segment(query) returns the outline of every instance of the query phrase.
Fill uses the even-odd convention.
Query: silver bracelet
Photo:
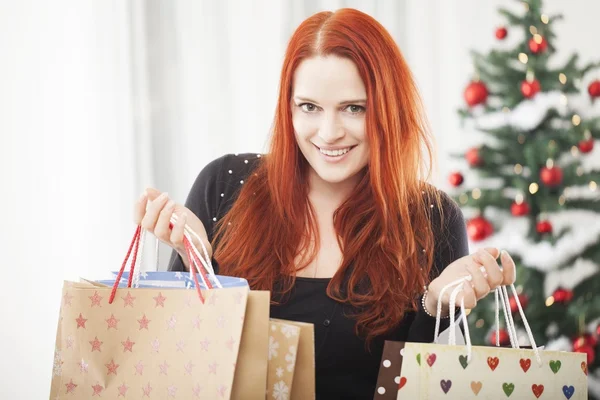
[[[421,304],[424,311],[427,315],[433,318],[437,318],[429,312],[426,307],[425,304],[426,297],[428,293],[428,289],[426,289],[422,297]],[[440,319],[443,319],[450,318],[450,315],[449,312],[447,316],[440,317]]]

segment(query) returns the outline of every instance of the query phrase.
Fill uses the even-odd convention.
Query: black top
[[[318,399],[373,399],[378,372],[385,340],[420,342],[432,342],[434,333],[435,318],[429,317],[421,308],[416,312],[409,312],[391,334],[378,338],[371,343],[370,352],[365,347],[364,340],[354,334],[355,321],[345,317],[348,305],[341,304],[329,298],[325,293],[330,278],[311,278],[297,277],[289,299],[286,303],[271,306],[271,317],[313,323],[315,330],[316,372],[316,391]],[[208,164],[200,173],[192,187],[185,205],[197,215],[204,225],[211,242],[213,238],[215,223],[229,211],[243,183],[260,161],[260,154],[240,154],[221,157]],[[468,245],[464,220],[461,210],[447,195],[443,195],[444,227],[437,229],[433,277],[455,260],[468,254]],[[174,251],[169,266],[169,270],[184,271],[184,266],[178,253]],[[443,319],[442,330],[448,327],[448,319]],[[213,261],[214,268],[218,270],[218,265]]]

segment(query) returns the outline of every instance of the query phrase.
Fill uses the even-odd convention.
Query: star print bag
[[[247,285],[223,287],[209,264],[191,244],[190,232],[186,232],[185,241],[188,257],[192,261],[190,271],[193,287],[154,287],[140,283],[140,241],[143,248],[143,231],[138,227],[122,267],[111,288],[95,282],[64,282],[61,310],[57,333],[50,399],[91,399],[95,398],[122,399],[264,399],[267,378],[269,319],[269,292],[250,291]],[[122,281],[122,274],[133,250],[133,258],[126,285]]]
[[[438,343],[440,320],[436,319],[434,343],[387,342],[384,351],[374,398],[378,400],[389,399],[487,399],[491,400],[508,399],[564,399],[571,400],[588,398],[586,354],[544,350],[536,345],[517,295],[515,287],[510,285],[531,344],[531,348],[520,348],[513,318],[510,312],[509,297],[506,287],[495,289],[496,305],[496,329],[499,330],[499,297],[511,343],[511,348],[500,347],[499,341],[495,346],[471,346],[464,304],[461,304],[462,318],[464,324],[466,345],[456,345],[454,314],[451,315],[448,345]],[[442,290],[442,296],[446,289],[454,287],[450,297],[450,304],[455,304],[457,294],[461,291],[464,278],[452,283]],[[441,301],[438,305],[438,316],[441,311]]]

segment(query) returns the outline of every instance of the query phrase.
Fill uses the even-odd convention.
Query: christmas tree
[[[593,141],[600,138],[600,113],[594,100],[600,96],[600,62],[579,66],[579,56],[574,54],[556,68],[553,26],[563,15],[544,15],[541,0],[527,0],[514,12],[504,8],[498,9],[503,26],[496,29],[497,47],[486,54],[472,51],[474,75],[464,91],[465,108],[459,110],[464,126],[478,131],[483,139],[481,144],[456,155],[466,167],[449,175],[451,194],[462,207],[467,220],[467,232],[474,248],[493,246],[509,251],[517,263],[517,290],[538,347],[587,353],[590,397],[600,399],[600,362],[596,356],[600,331],[600,191],[600,144]],[[493,295],[481,300],[469,316],[472,340],[476,344],[495,344],[495,302]],[[522,326],[516,302],[511,298],[510,307],[517,326]],[[510,345],[506,329],[501,329],[499,341]],[[521,344],[528,345],[527,334],[519,330],[518,339]]]

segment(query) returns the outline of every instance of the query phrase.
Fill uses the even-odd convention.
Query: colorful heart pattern
[[[538,398],[542,395],[544,390],[544,386],[542,385],[533,384],[532,387],[532,391],[536,398]]]
[[[407,378],[405,377],[401,377],[400,380],[398,388],[398,390],[402,389],[405,385],[407,381]]]
[[[514,390],[515,386],[513,383],[503,383],[502,388],[507,397],[510,397]]]
[[[561,367],[561,361],[559,360],[551,360],[549,363],[549,365],[554,374],[558,373]]]
[[[565,395],[566,399],[570,399],[573,395],[575,391],[575,389],[573,386],[569,386],[565,385],[564,387],[563,385],[563,394]]]
[[[520,359],[520,365],[523,371],[526,373],[529,369],[531,365],[531,360],[529,359]]]
[[[459,361],[464,370],[465,369],[466,369],[468,365],[468,361],[467,356],[461,355],[459,357]]]
[[[515,390],[515,384],[511,382],[503,382],[502,389],[507,398],[511,396]],[[545,388],[543,384],[532,384],[531,390],[535,398],[540,398],[544,392]],[[575,392],[575,387],[571,385],[563,385],[562,390],[564,395],[567,400],[571,399]],[[439,386],[446,395],[452,389],[452,381],[449,379],[442,379]],[[482,391],[483,383],[479,381],[472,381],[470,385],[471,390],[476,397]],[[497,357],[487,357],[487,363],[491,371],[495,371],[501,360]],[[527,358],[523,358],[519,360],[520,367],[526,374],[531,367],[532,363],[531,359]],[[560,360],[551,360],[548,365],[555,375],[560,371],[562,364]],[[427,363],[431,368],[435,363],[438,356],[434,353],[425,353],[425,358]],[[461,366],[466,369],[468,365],[467,355],[459,355],[458,359]],[[407,377],[401,377],[398,382],[398,390],[402,389],[407,383]],[[588,367],[586,362],[581,362],[581,369],[586,376],[588,375]],[[421,366],[421,352],[416,355],[416,362]]]
[[[436,360],[436,354],[434,353],[431,354],[427,353],[426,356],[427,364],[431,367],[432,367]]]
[[[450,389],[452,385],[452,381],[450,380],[441,380],[440,385],[445,394],[447,394]]]
[[[497,357],[488,357],[487,362],[491,370],[494,371],[497,367],[499,363],[499,358]]]

